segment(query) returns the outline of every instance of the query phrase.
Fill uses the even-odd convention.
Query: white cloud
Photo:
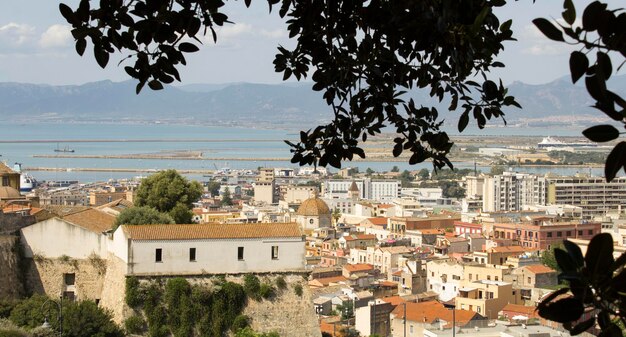
[[[261,35],[268,38],[275,39],[281,38],[287,36],[287,33],[284,29],[267,30],[264,29],[260,31],[260,33]]]
[[[65,25],[56,24],[51,26],[43,33],[42,33],[39,41],[39,45],[43,48],[48,48],[63,47],[68,45],[72,42],[71,30],[69,26]]]
[[[35,34],[35,27],[31,26],[27,24],[20,24],[12,22],[7,24],[0,27],[0,44],[4,44],[6,46],[11,46],[15,47],[22,46],[30,42]]]
[[[254,30],[250,24],[240,23],[235,24],[222,26],[219,30],[216,30],[218,36],[218,40],[221,37],[225,39],[228,39],[245,35],[251,34]]]

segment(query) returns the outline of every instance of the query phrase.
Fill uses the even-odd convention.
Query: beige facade
[[[490,319],[496,319],[499,312],[503,309],[506,304],[521,304],[520,294],[513,289],[511,283],[499,281],[493,281],[482,280],[470,282],[468,281],[463,282],[463,286],[459,290],[459,296],[456,297],[455,304],[457,308],[467,310],[473,311]]]
[[[609,212],[615,212],[626,206],[626,177],[617,177],[608,184],[603,177],[590,177],[582,176],[564,177],[551,177],[547,178],[547,196],[546,200],[548,204],[564,204],[576,206],[580,206],[583,212],[582,216],[586,219],[590,219],[596,216],[604,215]]]
[[[484,280],[491,281],[503,281],[505,276],[506,275],[510,274],[510,270],[508,267],[504,267],[496,265],[482,265],[484,264],[474,265],[469,264],[465,265],[464,272],[464,279],[468,282]]]
[[[439,294],[439,299],[443,301],[448,301],[457,296],[461,281],[464,276],[464,268],[462,264],[455,260],[451,259],[445,260],[435,260],[427,262],[426,266],[427,276],[427,287],[429,291],[433,291]]]

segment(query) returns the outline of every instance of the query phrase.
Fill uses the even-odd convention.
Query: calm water
[[[70,170],[74,168],[118,168],[141,169],[203,169],[210,170],[227,166],[233,169],[255,169],[260,166],[275,167],[298,167],[287,161],[263,161],[262,158],[290,158],[289,148],[282,140],[287,139],[294,139],[296,130],[265,130],[248,128],[195,126],[191,125],[164,125],[66,124],[1,124],[0,129],[0,141],[54,140],[52,142],[36,143],[0,143],[0,159],[11,165],[15,162],[22,162],[24,167],[46,167],[64,169],[60,172],[32,171],[32,175],[39,180],[69,180],[92,181],[134,177],[140,173],[79,172]],[[161,151],[183,150],[202,151],[205,158],[225,158],[217,160],[99,159],[65,158],[35,158],[34,155],[53,155],[56,148],[66,146],[75,150],[75,155],[112,155],[157,153]],[[369,167],[378,171],[390,170],[394,166],[406,169],[432,168],[432,164],[426,163],[411,166],[402,162],[357,162],[343,164],[347,166],[359,167],[362,171]],[[468,129],[464,134],[478,134],[497,135],[501,134],[530,135],[547,136],[545,129],[489,128],[481,131]],[[570,174],[581,172],[589,173],[589,169],[571,168],[560,169],[547,168],[524,168],[526,172]],[[556,129],[549,129],[550,135],[562,136],[567,135],[577,135],[578,130]],[[80,140],[164,140],[157,142],[76,142]],[[229,161],[228,158],[260,158],[252,161]],[[592,169],[592,173],[598,175],[602,174],[601,169]],[[455,167],[464,168],[472,165],[459,163]],[[190,178],[202,179],[201,175],[189,175]],[[489,171],[488,167],[479,167],[480,170]],[[232,142],[227,140],[244,140],[239,142]]]

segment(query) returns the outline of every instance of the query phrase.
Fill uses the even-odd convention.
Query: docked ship
[[[537,144],[537,148],[570,148],[591,147],[599,147],[596,143],[586,141],[572,142],[564,142],[548,136],[548,137],[543,138],[543,140]]]
[[[32,191],[32,189],[36,187],[38,182],[37,181],[34,177],[29,174],[25,172],[22,172],[21,163],[16,162],[14,165],[13,170],[16,172],[20,173],[20,192],[25,193]]]
[[[74,153],[76,151],[73,149],[69,148],[69,146],[65,146],[64,148],[59,148],[58,144],[57,143],[57,147],[58,148],[54,149],[54,152]]]

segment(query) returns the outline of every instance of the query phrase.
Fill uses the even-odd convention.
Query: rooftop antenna
[[[474,175],[477,176],[477,165],[475,159],[474,162]]]

